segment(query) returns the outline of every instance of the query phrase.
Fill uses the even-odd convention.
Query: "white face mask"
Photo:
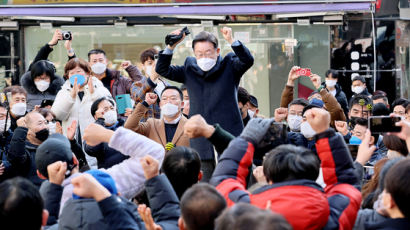
[[[300,129],[302,134],[305,138],[309,139],[315,136],[316,134],[316,133],[311,126],[307,121],[303,122],[302,121]]]
[[[248,114],[250,118],[254,118],[255,112],[251,110],[248,110]]]
[[[25,115],[26,111],[26,103],[17,103],[12,106],[11,111],[14,115],[18,116],[22,116]]]
[[[198,66],[205,72],[209,71],[210,70],[214,67],[216,63],[216,59],[208,58],[200,58],[202,59],[198,59],[197,62]]]
[[[161,114],[162,116],[171,117],[175,116],[179,111],[179,107],[173,104],[169,103],[166,104],[161,107]]]
[[[55,133],[56,133],[56,123],[54,122],[49,122],[48,125],[49,130],[49,134],[51,135]]]
[[[354,94],[359,94],[363,92],[365,88],[362,86],[352,86],[351,91],[352,89],[352,92],[356,93]]]
[[[294,115],[288,115],[288,124],[291,131],[295,132],[299,132],[300,130],[301,125],[302,121],[302,116]]]
[[[3,120],[0,120],[0,133],[3,133],[5,131],[4,127],[5,129],[5,125],[6,119]],[[7,119],[8,121],[6,127],[6,131],[9,130],[11,124],[10,119]]]
[[[104,113],[103,117],[105,121],[105,124],[110,126],[116,123],[117,121],[117,115],[116,111],[112,110],[109,111],[105,113]]]
[[[151,65],[147,65],[146,67],[145,65],[145,72],[148,78],[149,77],[152,75],[152,66]]]
[[[91,67],[91,68],[93,72],[93,73],[97,74],[101,74],[104,73],[107,67],[104,63],[98,62],[94,64]]]
[[[325,80],[325,82],[326,86],[333,87],[336,85],[337,81],[338,80]]]
[[[49,88],[50,82],[43,80],[39,80],[41,81],[36,81],[34,82],[37,88],[40,92],[44,92],[45,91]]]

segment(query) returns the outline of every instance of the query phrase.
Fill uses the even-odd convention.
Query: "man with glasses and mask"
[[[181,39],[172,45],[168,45],[164,51],[160,52],[158,61],[156,67],[156,72],[162,76],[171,80],[185,84],[187,88],[190,99],[190,115],[199,114],[203,116],[208,123],[213,124],[218,123],[226,130],[235,136],[239,135],[243,128],[243,124],[240,112],[238,108],[237,95],[239,83],[243,74],[252,66],[254,61],[253,57],[247,48],[239,41],[235,41],[232,35],[232,29],[227,27],[223,27],[220,32],[224,38],[231,46],[234,52],[227,54],[224,58],[220,54],[220,50],[216,36],[208,32],[203,31],[196,35],[192,42],[192,46],[195,57],[187,57],[184,66],[171,66],[172,56],[173,52],[177,45],[183,41],[186,35],[179,30],[172,32],[171,35],[182,35]],[[203,181],[208,181],[215,167],[214,152],[212,144],[204,138],[196,138],[190,140],[190,146],[197,150],[200,155],[202,168],[204,175]]]
[[[18,175],[24,177],[28,179],[35,185],[39,187],[43,180],[39,178],[36,172],[36,168],[35,159],[36,151],[39,145],[47,139],[49,135],[48,122],[40,113],[34,111],[29,113],[24,117],[23,117],[16,121],[18,126],[15,130],[13,136],[11,140],[9,152],[8,159],[12,166],[14,168]]]

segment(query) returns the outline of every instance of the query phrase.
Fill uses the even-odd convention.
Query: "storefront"
[[[246,1],[211,1],[189,1],[192,3],[181,3],[177,1],[127,1],[132,4],[122,4],[126,1],[111,1],[119,4],[98,4],[86,5],[87,0],[78,0],[75,5],[67,5],[65,0],[53,1],[44,0],[38,1],[14,0],[14,5],[5,5],[0,8],[0,15],[7,16],[7,21],[18,22],[14,31],[1,31],[5,34],[13,34],[14,38],[13,43],[8,46],[10,50],[7,55],[1,54],[8,63],[14,63],[12,68],[5,65],[4,70],[11,70],[9,75],[2,73],[3,78],[12,75],[18,77],[28,66],[34,58],[38,49],[51,39],[53,31],[57,28],[72,32],[74,37],[73,46],[77,56],[86,59],[89,50],[95,48],[105,49],[114,69],[123,60],[129,60],[138,65],[140,52],[147,48],[154,47],[158,49],[164,48],[164,38],[167,33],[187,25],[192,33],[175,52],[173,64],[183,64],[184,58],[192,54],[191,43],[194,35],[203,30],[211,31],[219,36],[221,50],[223,55],[232,51],[219,32],[222,26],[232,26],[235,38],[242,40],[255,56],[255,64],[244,76],[241,84],[258,98],[261,113],[266,116],[272,116],[279,103],[282,89],[286,83],[288,72],[293,65],[311,68],[312,72],[324,77],[324,73],[331,67],[332,52],[336,47],[334,43],[336,31],[343,27],[346,17],[358,17],[369,16],[372,1],[359,0],[343,1]],[[54,49],[49,58],[61,73],[67,60],[65,49],[61,43]],[[296,90],[299,96],[307,96],[313,87],[308,78],[301,78],[298,82]],[[12,30],[12,23],[7,29]]]

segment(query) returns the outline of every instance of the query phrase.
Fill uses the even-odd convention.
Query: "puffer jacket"
[[[161,166],[165,150],[161,145],[145,137],[130,130],[120,127],[115,131],[108,144],[108,146],[120,152],[124,155],[129,156],[129,158],[114,166],[108,169],[98,169],[109,174],[114,180],[116,184],[118,192],[126,199],[131,199],[137,195],[143,188],[145,179],[142,167],[139,160],[147,155],[149,155],[158,161]],[[63,181],[62,185],[64,188],[61,203],[61,207],[64,207],[64,203],[72,197],[73,187],[71,183],[71,179],[82,174],[78,173],[74,173]],[[41,185],[40,192],[45,190],[51,184],[47,181]]]
[[[361,203],[361,193],[353,186],[359,183],[359,179],[356,174],[351,157],[343,138],[331,129],[316,135],[316,146],[318,157],[320,158],[324,181],[326,185],[324,190],[314,181],[303,179],[275,183],[261,187],[251,194],[246,189],[246,181],[253,158],[254,148],[253,144],[240,137],[233,140],[222,155],[210,181],[226,199],[229,207],[238,202],[250,203],[263,209],[267,208],[267,202],[271,200],[271,210],[284,216],[294,229],[352,229]]]
[[[62,121],[62,127],[65,136],[66,134],[67,128],[71,125],[72,121],[76,120],[78,125],[81,137],[82,137],[85,129],[89,124],[94,123],[95,119],[91,114],[91,106],[93,102],[102,97],[111,98],[111,94],[103,85],[101,81],[94,77],[92,77],[94,88],[93,94],[91,94],[88,88],[88,85],[84,86],[84,95],[82,99],[77,95],[75,99],[71,98],[71,93],[72,89],[70,81],[68,80],[65,82],[62,88],[58,93],[52,106],[51,110],[55,115],[57,119]],[[98,161],[93,157],[86,155],[87,160],[89,167],[96,167]]]
[[[48,89],[46,91],[42,92],[37,89],[32,78],[31,77],[31,72],[29,71],[22,75],[22,76],[20,80],[20,83],[23,88],[27,91],[27,111],[29,111],[33,110],[35,105],[40,105],[43,99],[44,100],[54,100],[58,92],[61,88],[64,83],[64,79],[61,77],[57,75],[55,75],[53,79],[51,79],[50,85]]]
[[[108,143],[101,143],[95,146],[91,146],[86,144],[85,140],[83,143],[84,149],[84,150],[89,156],[96,157],[97,161],[97,164],[98,168],[103,168],[107,169],[123,161],[124,160],[129,158],[129,156],[124,155],[120,152],[108,146]],[[124,120],[120,119],[119,119],[117,123],[111,127],[106,127],[104,121],[104,119],[98,119],[95,123],[103,126],[106,128],[114,131],[120,127],[124,126]]]

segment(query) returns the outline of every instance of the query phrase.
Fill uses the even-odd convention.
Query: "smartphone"
[[[297,73],[299,76],[308,76],[308,78],[311,74],[311,69],[307,68],[302,68],[298,70]]]
[[[358,157],[357,156],[359,145],[353,144],[349,144],[347,145],[353,160],[354,160]]]
[[[120,94],[122,95],[117,95],[115,99],[116,99],[117,108],[118,110],[118,114],[124,114],[126,110],[126,108],[132,108],[132,104],[131,99],[129,94]]]
[[[368,122],[368,127],[369,127],[372,134],[380,134],[388,132],[401,132],[401,127],[394,125],[398,122],[401,121],[401,117],[378,116],[370,116]]]

